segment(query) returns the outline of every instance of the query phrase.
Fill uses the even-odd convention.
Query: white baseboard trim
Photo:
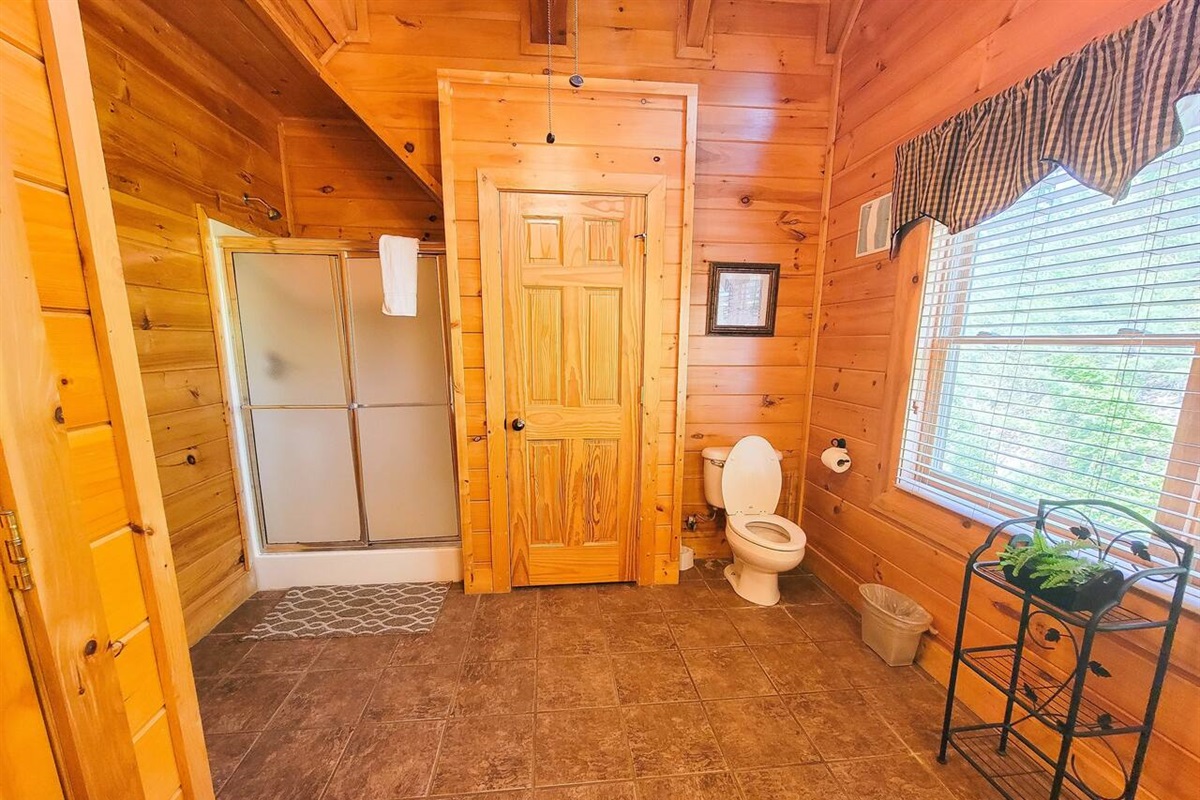
[[[260,553],[254,557],[254,566],[259,590],[287,589],[296,586],[462,581],[461,549],[457,547],[375,549],[364,551],[333,551],[286,553]]]

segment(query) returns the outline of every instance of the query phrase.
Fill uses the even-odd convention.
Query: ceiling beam
[[[688,47],[703,47],[706,35],[710,33],[711,21],[711,15],[713,4],[712,0],[686,0],[684,10],[686,17],[684,28],[685,33],[684,42]]]
[[[863,0],[829,0],[827,8],[823,13],[825,32],[825,50],[827,54],[834,54],[839,51],[852,22],[855,18]]]
[[[566,45],[568,40],[567,20],[568,6],[567,0],[529,0],[529,44],[542,45],[547,44],[547,23],[550,22],[550,45]],[[547,5],[549,5],[549,19],[547,15]]]

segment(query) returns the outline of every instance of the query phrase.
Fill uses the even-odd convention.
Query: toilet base
[[[761,606],[772,606],[777,604],[780,598],[778,583],[778,573],[760,570],[737,558],[736,553],[734,563],[727,565],[724,570],[724,576],[738,595],[744,599]]]

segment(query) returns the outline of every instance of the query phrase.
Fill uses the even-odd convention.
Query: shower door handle
[[[522,419],[516,416],[511,422],[511,427],[513,431],[519,431],[523,430],[526,426],[526,422]]]

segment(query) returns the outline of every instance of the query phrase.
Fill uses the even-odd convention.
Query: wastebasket
[[[914,600],[895,590],[879,584],[863,584],[858,588],[864,600],[862,619],[862,637],[864,642],[890,666],[910,665],[915,657],[922,634],[927,631],[936,632],[931,626],[932,616]]]

